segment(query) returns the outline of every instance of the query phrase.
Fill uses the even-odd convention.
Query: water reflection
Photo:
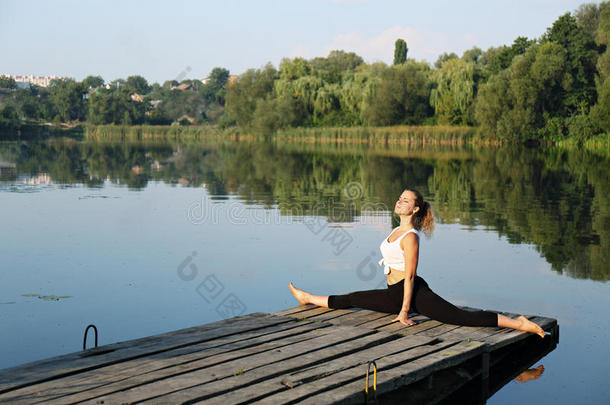
[[[330,222],[349,222],[364,214],[389,216],[396,192],[407,185],[418,189],[433,202],[439,222],[459,223],[466,227],[483,227],[493,230],[513,243],[532,243],[556,271],[573,277],[604,281],[610,279],[610,158],[584,151],[569,151],[554,149],[531,149],[511,147],[474,149],[369,150],[363,147],[350,148],[276,146],[271,144],[206,145],[202,144],[136,143],[81,143],[70,140],[29,143],[0,143],[0,191],[16,192],[37,190],[41,186],[80,184],[97,189],[107,182],[124,185],[134,190],[144,189],[151,180],[184,187],[205,187],[212,200],[226,200],[230,194],[244,203],[279,208],[281,215],[326,217]]]
[[[536,380],[541,377],[545,370],[543,365],[539,365],[539,366],[524,371],[517,376],[514,380],[520,383],[525,383],[527,382]]]

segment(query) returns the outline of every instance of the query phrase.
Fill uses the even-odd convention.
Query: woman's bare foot
[[[524,316],[523,315],[516,319],[519,323],[519,325],[516,329],[537,334],[542,338],[546,337],[545,336],[544,330],[538,325],[535,323],[531,321]]]
[[[297,288],[290,281],[289,286],[289,287],[292,293],[299,302],[301,305],[305,305],[309,303],[308,299],[307,301],[307,296],[308,294],[304,291]]]

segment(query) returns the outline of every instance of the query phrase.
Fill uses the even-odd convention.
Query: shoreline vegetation
[[[434,64],[409,58],[406,39],[396,38],[394,59],[391,65],[381,62],[366,63],[362,57],[352,52],[332,50],[327,57],[283,59],[277,68],[271,63],[235,76],[223,67],[215,67],[205,79],[170,80],[149,84],[144,77],[136,75],[107,82],[100,76],[89,76],[82,80],[54,79],[47,88],[17,82],[10,77],[0,75],[0,140],[11,136],[11,130],[21,134],[36,132],[36,123],[45,123],[41,132],[56,135],[63,126],[66,132],[80,132],[88,139],[128,138],[139,139],[217,137],[299,143],[332,142],[382,144],[515,144],[597,148],[608,147],[610,129],[610,1],[585,4],[557,18],[540,38],[517,37],[513,43],[483,50],[475,46],[461,54],[443,53]]]
[[[9,141],[22,140],[42,140],[52,138],[70,138],[95,142],[132,141],[211,141],[215,143],[234,142],[265,142],[269,141],[279,144],[301,145],[322,144],[340,144],[392,148],[404,146],[416,146],[420,147],[433,146],[461,147],[500,146],[512,143],[480,135],[480,128],[470,126],[428,125],[405,125],[374,127],[303,127],[280,129],[271,134],[264,134],[247,131],[236,127],[224,128],[207,125],[192,125],[188,126],[170,125],[95,125],[79,123],[37,123],[27,122],[18,129],[7,131],[0,131],[0,139]],[[537,142],[531,144],[542,147],[581,148],[598,152],[603,151],[610,153],[610,134],[602,134],[582,142],[572,139],[559,141]]]

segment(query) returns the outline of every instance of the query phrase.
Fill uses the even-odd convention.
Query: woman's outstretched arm
[[[418,263],[419,243],[418,236],[413,233],[408,233],[401,241],[401,247],[404,253],[405,268],[404,291],[403,301],[400,313],[398,315],[393,321],[399,321],[403,324],[408,326],[416,324],[408,316],[411,300],[414,282]]]

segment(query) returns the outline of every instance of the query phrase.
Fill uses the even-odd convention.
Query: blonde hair
[[[412,189],[405,189],[405,191],[409,191],[415,194],[416,198],[415,202],[415,206],[420,208],[414,215],[412,219],[412,223],[416,230],[422,230],[427,236],[431,236],[433,232],[434,228],[434,217],[431,206],[429,202],[424,200],[422,195],[419,191]]]

